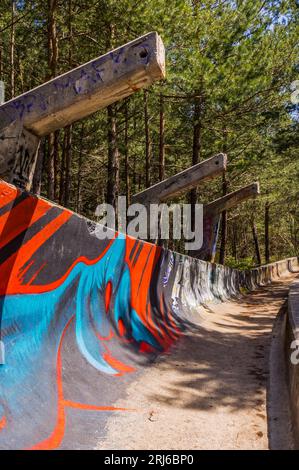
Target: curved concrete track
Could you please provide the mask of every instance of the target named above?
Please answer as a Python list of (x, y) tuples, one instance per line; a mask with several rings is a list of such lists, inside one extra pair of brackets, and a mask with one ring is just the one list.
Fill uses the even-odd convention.
[[(292, 448), (288, 410), (285, 403), (281, 403), (279, 396), (274, 398), (279, 401), (272, 405), (268, 392), (270, 364), (270, 347), (274, 322), (287, 297), (289, 284), (293, 276), (245, 296), (240, 300), (206, 307), (203, 312), (204, 320), (200, 327), (188, 332), (173, 349), (171, 353), (160, 356), (154, 365), (128, 387), (126, 397), (117, 402), (117, 406), (127, 407), (133, 402), (139, 411), (124, 415), (115, 415), (107, 421), (105, 437), (99, 440), (98, 449), (269, 449), (268, 428), (268, 420), (273, 419), (280, 431), (280, 442), (275, 441), (278, 448)], [(272, 386), (282, 387), (275, 377)], [(280, 408), (280, 413), (275, 414), (273, 408)], [(285, 416), (280, 416), (283, 409)]]
[[(113, 233), (113, 239), (99, 239), (100, 226), (48, 201), (21, 191), (0, 180), (0, 353), (5, 353), (0, 366), (0, 449), (93, 449), (105, 442), (108, 447), (190, 448), (266, 447), (265, 383), (271, 326), (286, 293), (285, 284), (279, 284), (243, 298), (242, 291), (264, 285), (289, 273), (297, 266), (297, 259), (290, 259), (247, 272), (241, 272), (183, 256), (120, 234)], [(226, 304), (229, 298), (240, 299)]]

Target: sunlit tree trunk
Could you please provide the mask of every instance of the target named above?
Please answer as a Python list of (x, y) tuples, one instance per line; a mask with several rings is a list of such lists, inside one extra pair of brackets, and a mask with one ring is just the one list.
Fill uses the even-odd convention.
[(10, 42), (10, 87), (11, 97), (12, 99), (15, 95), (15, 26), (16, 8), (16, 4), (15, 0), (11, 0), (11, 21)]
[(160, 116), (159, 137), (159, 180), (162, 181), (165, 177), (165, 117), (164, 102), (164, 98), (161, 92), (160, 97)]
[[(54, 78), (57, 74), (58, 52), (58, 43), (56, 21), (57, 4), (57, 0), (48, 0), (48, 73), (48, 79)], [(55, 185), (57, 189), (57, 184), (54, 183), (57, 178), (57, 157), (57, 135), (50, 134), (48, 138), (48, 163), (47, 167), (48, 171), (48, 184), (47, 195), (49, 199), (54, 199), (57, 194), (55, 194)]]
[(151, 185), (150, 171), (151, 165), (151, 141), (150, 136), (149, 121), (148, 100), (148, 91), (144, 90), (144, 119), (145, 141), (145, 184), (147, 188)]

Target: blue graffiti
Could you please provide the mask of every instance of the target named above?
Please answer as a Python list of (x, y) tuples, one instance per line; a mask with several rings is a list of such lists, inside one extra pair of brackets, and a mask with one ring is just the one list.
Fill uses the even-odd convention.
[[(75, 332), (77, 345), (84, 358), (98, 371), (108, 374), (118, 373), (105, 359), (105, 347), (97, 335), (108, 336), (112, 326), (116, 330), (119, 319), (125, 326), (127, 336), (137, 342), (145, 341), (155, 348), (160, 349), (155, 339), (142, 322), (130, 304), (131, 285), (129, 269), (125, 262), (125, 236), (119, 235), (105, 255), (95, 264), (80, 262), (75, 266), (61, 285), (53, 290), (44, 293), (6, 296), (1, 299), (3, 311), (2, 330), (2, 339), (5, 345), (6, 363), (0, 366), (0, 417), (6, 415), (13, 421), (21, 419), (28, 406), (28, 401), (36, 389), (39, 395), (43, 389), (45, 401), (48, 393), (53, 399), (53, 386), (55, 379), (51, 378), (55, 371), (58, 347), (64, 330), (71, 317), (75, 316)], [(109, 282), (112, 286), (111, 304), (108, 313), (105, 308), (105, 290)]]

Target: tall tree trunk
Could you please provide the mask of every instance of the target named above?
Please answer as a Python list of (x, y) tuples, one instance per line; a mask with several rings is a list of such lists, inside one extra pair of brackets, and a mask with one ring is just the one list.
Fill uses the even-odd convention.
[(248, 256), (248, 245), (249, 247), (248, 238), (247, 227), (244, 227), (243, 230), (242, 243), (241, 258), (247, 258)]
[(270, 247), (269, 232), (270, 216), (269, 211), (270, 213), (270, 203), (267, 201), (265, 205), (265, 216), (264, 220), (265, 230), (265, 260), (266, 264), (270, 263)]
[(237, 247), (237, 225), (235, 221), (232, 225), (232, 254), (235, 260), (236, 262), (238, 258)]
[[(200, 98), (196, 98), (194, 105), (193, 128), (193, 135), (192, 158), (192, 165), (198, 164), (200, 160), (201, 144), (201, 128), (202, 126), (201, 121), (202, 103)], [(193, 232), (195, 228), (195, 205), (197, 202), (197, 189), (195, 188), (190, 191), (189, 198), (191, 206), (191, 228)]]
[(54, 132), (53, 149), (53, 156), (54, 162), (53, 160), (54, 172), (54, 199), (56, 200), (58, 199), (59, 191), (58, 177), (59, 169), (59, 140), (60, 130), (58, 130)]
[(70, 198), (71, 175), (70, 173), (71, 171), (72, 149), (72, 126), (70, 125), (65, 128), (66, 138), (65, 159), (65, 178), (64, 199), (64, 206), (68, 206)]
[(50, 200), (54, 200), (55, 196), (55, 174), (54, 163), (55, 159), (54, 146), (54, 133), (53, 133), (48, 136), (48, 156), (47, 161), (48, 183), (47, 196)]
[(4, 80), (3, 79), (3, 44), (1, 34), (0, 36), (0, 81)]
[[(66, 135), (65, 146), (65, 153), (64, 160), (65, 164), (64, 195), (64, 205), (67, 206), (69, 205), (70, 194), (71, 180), (71, 172), (72, 150), (72, 125), (68, 125), (64, 130)], [(68, 51), (68, 56), (69, 68), (72, 69), (73, 55), (73, 37), (72, 14), (72, 0), (68, 0), (68, 32), (69, 36)]]
[(160, 181), (164, 180), (165, 176), (165, 117), (164, 102), (164, 98), (161, 92), (160, 97), (160, 118), (159, 139), (159, 179)]
[(126, 195), (127, 203), (129, 206), (130, 202), (130, 181), (129, 160), (129, 148), (128, 135), (129, 123), (128, 112), (128, 108), (129, 104), (127, 99), (125, 105), (125, 134), (124, 139), (125, 151), (124, 149), (125, 155), (125, 183)]
[(107, 107), (108, 125), (108, 167), (107, 190), (107, 203), (111, 205), (116, 208), (116, 201), (118, 196), (119, 190), (119, 153), (117, 143), (117, 132), (116, 113), (116, 109), (115, 105), (110, 105)]
[(261, 259), (260, 249), (258, 237), (257, 230), (255, 222), (254, 217), (252, 217), (252, 233), (254, 242), (255, 252), (255, 256), (257, 261), (257, 265), (260, 266), (262, 262)]
[(137, 179), (136, 174), (136, 155), (134, 155), (133, 162), (133, 173), (132, 178), (133, 192), (136, 192)]
[(150, 177), (151, 155), (151, 143), (150, 136), (149, 123), (148, 102), (148, 90), (144, 90), (144, 118), (145, 140), (145, 178), (145, 182), (147, 189), (151, 184)]
[(36, 163), (34, 175), (32, 185), (32, 192), (37, 195), (41, 195), (41, 184), (42, 178), (43, 164), (45, 151), (46, 143), (46, 139), (43, 139), (39, 147), (38, 155)]
[(65, 165), (66, 159), (67, 138), (66, 129), (64, 129), (63, 145), (61, 157), (60, 166), (60, 178), (59, 199), (59, 204), (63, 206), (64, 201), (65, 185), (65, 169), (66, 163)]
[(70, 69), (72, 68), (73, 56), (73, 33), (72, 14), (73, 16), (72, 7), (72, 0), (68, 0), (68, 23), (69, 43), (69, 55), (68, 60), (69, 58), (69, 63)]
[[(221, 217), (221, 238), (219, 256), (219, 263), (223, 265), (225, 264), (226, 253), (227, 247), (227, 234), (228, 230), (227, 225), (228, 227), (227, 220), (227, 211), (223, 211)], [(226, 171), (224, 171), (222, 178), (222, 194), (224, 197), (227, 193), (228, 189), (228, 180)], [(227, 131), (224, 127), (223, 132), (223, 152), (226, 153), (227, 151)]]
[(84, 132), (84, 124), (83, 122), (81, 128), (80, 143), (80, 147), (78, 159), (77, 183), (77, 187), (76, 206), (76, 210), (79, 214), (81, 212), (82, 202), (82, 193), (81, 188), (82, 188), (81, 184), (82, 176), (82, 170), (83, 152)]
[[(219, 264), (225, 265), (227, 239), (227, 211), (223, 211), (221, 217), (221, 239), (219, 257)], [(222, 187), (222, 193), (224, 197), (227, 194), (228, 184), (226, 173), (226, 171), (225, 170), (223, 174)]]
[[(47, 27), (48, 31), (48, 74), (47, 78), (50, 79), (55, 77), (57, 73), (58, 51), (58, 44), (56, 24), (56, 20), (57, 0), (48, 0), (48, 23)], [(47, 195), (49, 199), (55, 199), (55, 189), (57, 189), (57, 157), (57, 135), (55, 138), (54, 134), (50, 134), (48, 138), (48, 186)]]
[(56, 20), (57, 4), (57, 0), (48, 0), (48, 60), (49, 78), (53, 78), (57, 75), (58, 52), (58, 42)]
[[(108, 153), (107, 176), (107, 203), (112, 205), (117, 212), (116, 202), (117, 204), (117, 198), (119, 194), (119, 154), (117, 138), (117, 108), (115, 103), (107, 107), (107, 135)], [(115, 24), (109, 22), (105, 24), (107, 28), (106, 37), (106, 48), (108, 50), (114, 47), (116, 30), (115, 29)]]
[(16, 4), (15, 0), (11, 0), (11, 22), (10, 43), (10, 86), (11, 97), (12, 99), (15, 95), (15, 24), (16, 8)]

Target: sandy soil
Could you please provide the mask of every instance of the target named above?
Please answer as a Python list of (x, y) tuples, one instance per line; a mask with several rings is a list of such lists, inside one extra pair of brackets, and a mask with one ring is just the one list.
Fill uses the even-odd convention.
[(266, 391), (269, 371), (269, 353), (273, 323), (287, 296), (288, 285), (291, 278), (284, 280), (245, 296), (240, 300), (215, 305), (211, 303), (207, 308), (200, 310), (203, 321), (199, 328), (187, 334), (169, 353), (163, 355), (128, 387), (127, 398), (121, 399), (115, 405), (121, 407), (136, 408), (137, 412), (114, 415), (107, 421), (105, 437), (98, 444), (97, 449), (157, 450), (165, 449), (268, 449), (268, 441)]

